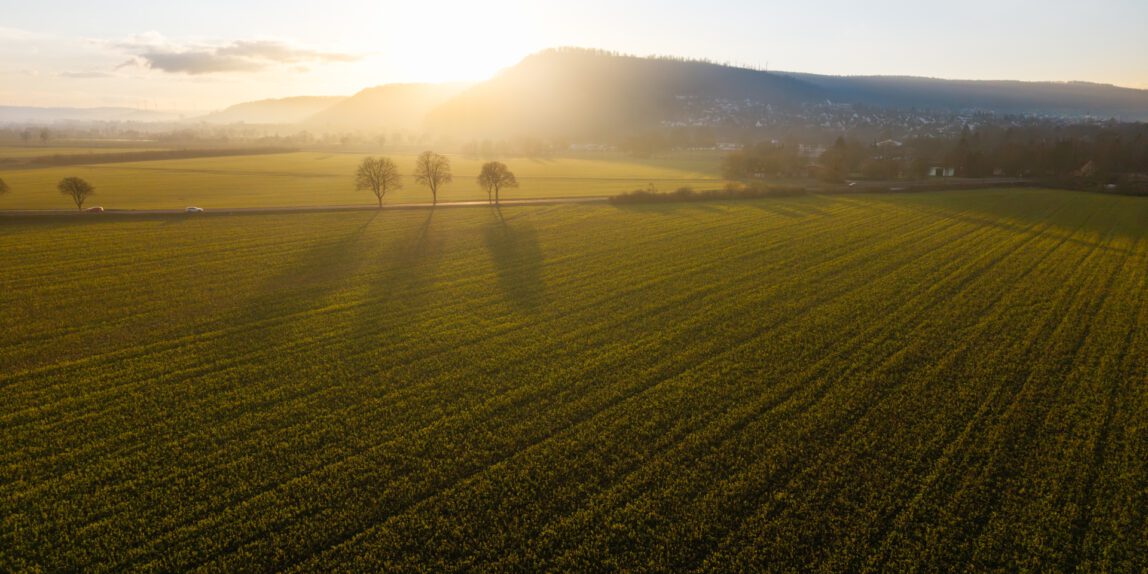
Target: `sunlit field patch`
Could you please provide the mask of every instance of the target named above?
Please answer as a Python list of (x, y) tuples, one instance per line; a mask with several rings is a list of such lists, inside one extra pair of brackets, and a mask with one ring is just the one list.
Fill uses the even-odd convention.
[[(11, 186), (12, 192), (0, 198), (0, 209), (66, 209), (75, 207), (55, 190), (56, 183), (67, 176), (83, 177), (97, 189), (89, 204), (114, 209), (180, 209), (190, 204), (207, 208), (336, 205), (372, 205), (376, 200), (370, 193), (355, 190), (353, 176), (362, 154), (301, 152), (280, 154), (85, 165), (3, 171), (0, 175)], [(642, 160), (619, 154), (603, 154), (571, 157), (501, 158), (517, 176), (521, 187), (503, 191), (503, 199), (606, 196), (652, 185), (668, 191), (687, 185), (700, 189), (721, 187), (718, 154), (697, 153)], [(485, 159), (463, 156), (450, 156), (455, 181), (442, 189), (439, 201), (486, 200), (486, 196), (475, 180)], [(404, 189), (385, 197), (384, 204), (431, 202), (430, 192), (416, 184), (413, 177), (415, 154), (381, 154), (394, 158), (404, 176)]]

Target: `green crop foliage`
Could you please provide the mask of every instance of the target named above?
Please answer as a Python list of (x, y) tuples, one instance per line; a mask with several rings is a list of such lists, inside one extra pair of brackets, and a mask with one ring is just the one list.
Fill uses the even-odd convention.
[[(370, 206), (376, 199), (368, 192), (355, 190), (353, 175), (364, 154), (300, 152), (279, 154), (63, 166), (59, 167), (12, 169), (0, 172), (16, 192), (0, 201), (1, 209), (64, 209), (69, 207), (54, 188), (62, 177), (77, 176), (90, 182), (99, 189), (98, 204), (111, 209), (180, 209), (191, 204), (207, 208), (354, 205)], [(720, 155), (698, 153), (643, 161), (622, 155), (596, 155), (550, 158), (503, 158), (519, 179), (520, 187), (503, 193), (504, 200), (531, 198), (606, 196), (643, 188), (652, 183), (664, 191), (686, 186), (704, 189), (720, 187)], [(486, 200), (486, 194), (475, 181), (485, 159), (450, 155), (455, 181), (442, 189), (439, 201)], [(387, 195), (383, 203), (430, 203), (430, 192), (414, 183), (413, 175), (416, 154), (392, 154), (407, 182), (403, 189)]]
[(735, 202), (625, 206), (583, 205), (229, 216), (7, 220), (0, 231), (0, 570), (89, 571), (865, 571), (1144, 571), (1148, 481), (1148, 203), (1141, 199), (1044, 190), (1016, 189), (900, 195), (815, 196)]

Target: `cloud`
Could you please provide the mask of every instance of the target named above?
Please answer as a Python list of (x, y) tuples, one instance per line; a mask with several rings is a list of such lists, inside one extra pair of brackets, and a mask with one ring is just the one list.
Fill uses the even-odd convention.
[(237, 41), (230, 45), (217, 50), (218, 55), (285, 63), (316, 62), (350, 62), (358, 60), (358, 56), (348, 54), (318, 51), (294, 47), (281, 42), (269, 41)]
[(359, 60), (360, 56), (352, 54), (322, 51), (273, 40), (241, 40), (221, 45), (181, 45), (172, 43), (155, 33), (147, 33), (113, 45), (118, 49), (131, 54), (132, 58), (119, 67), (138, 66), (170, 73), (193, 75), (236, 72), (257, 72), (287, 66), (296, 69), (303, 68), (302, 64), (316, 64), (353, 62)]
[(237, 57), (222, 56), (212, 51), (198, 51), (176, 52), (149, 51), (137, 54), (137, 62), (145, 67), (171, 73), (182, 73), (193, 75), (229, 72), (258, 71), (271, 67), (269, 62), (257, 61)]

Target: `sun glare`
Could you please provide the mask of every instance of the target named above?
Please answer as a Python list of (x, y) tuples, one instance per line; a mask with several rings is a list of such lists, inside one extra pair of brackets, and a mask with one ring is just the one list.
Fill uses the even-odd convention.
[(513, 65), (530, 53), (530, 49), (519, 49), (509, 45), (477, 45), (461, 48), (455, 44), (448, 46), (431, 46), (405, 54), (401, 60), (392, 59), (399, 76), (415, 81), (432, 82), (478, 81), (491, 78), (500, 70)]
[(411, 23), (432, 22), (433, 31), (415, 23), (381, 39), (380, 53), (388, 68), (407, 81), (441, 82), (458, 81), (476, 81), (489, 78), (502, 69), (513, 65), (529, 54), (549, 46), (535, 22), (538, 18), (538, 8), (528, 3), (504, 2), (494, 7), (479, 3), (457, 3), (446, 7), (408, 4), (398, 10), (398, 21)]

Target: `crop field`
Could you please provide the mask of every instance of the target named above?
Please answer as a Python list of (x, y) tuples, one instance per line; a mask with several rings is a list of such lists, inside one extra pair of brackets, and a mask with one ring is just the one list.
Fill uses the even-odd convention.
[[(110, 209), (180, 209), (191, 204), (207, 208), (375, 204), (375, 198), (370, 192), (354, 190), (353, 176), (362, 154), (301, 152), (280, 154), (100, 164), (0, 171), (0, 176), (11, 186), (12, 192), (0, 198), (0, 209), (74, 209), (69, 199), (56, 192), (56, 183), (69, 175), (84, 178), (97, 189), (86, 205), (100, 205)], [(514, 158), (502, 159), (518, 177), (520, 188), (502, 190), (503, 199), (614, 195), (652, 184), (665, 192), (684, 186), (713, 189), (721, 185), (719, 155), (698, 153), (643, 161), (618, 154), (607, 154), (546, 159)], [(475, 181), (484, 160), (451, 155), (454, 181), (440, 191), (439, 201), (479, 200), (487, 197)], [(384, 203), (430, 203), (430, 191), (416, 184), (412, 176), (416, 154), (385, 154), (395, 159), (404, 175), (404, 188), (385, 198)]]
[[(737, 202), (627, 206), (579, 205), (200, 217), (71, 218), (2, 221), (0, 241), (0, 570), (89, 571), (904, 571), (1146, 571), (1148, 558), (1148, 200), (1058, 191), (1015, 189), (899, 195), (814, 196)], [(334, 161), (300, 154), (299, 163)]]
[(0, 160), (17, 159), (24, 159), (48, 156), (67, 155), (103, 154), (108, 153), (126, 153), (152, 151), (162, 148), (149, 148), (134, 146), (116, 146), (112, 145), (98, 146), (82, 146), (78, 145), (60, 146), (42, 146), (38, 145), (28, 146), (6, 146), (0, 145)]

